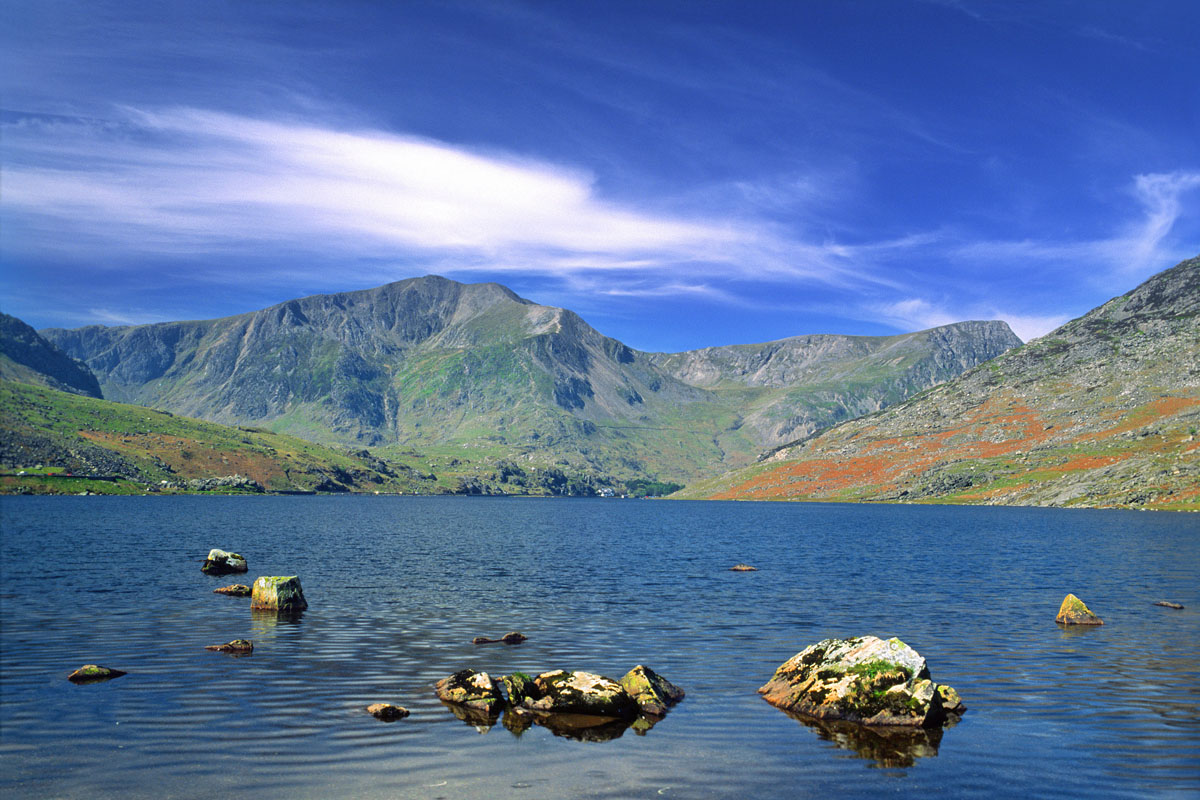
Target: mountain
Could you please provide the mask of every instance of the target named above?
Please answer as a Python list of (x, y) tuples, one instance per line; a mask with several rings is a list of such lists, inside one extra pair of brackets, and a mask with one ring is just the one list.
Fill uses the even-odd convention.
[(1067, 506), (1116, 506), (1200, 510), (1200, 258), (1193, 258), (1150, 278), (1140, 286), (1048, 334), (894, 406), (779, 448), (754, 466), (691, 487), (680, 496), (727, 499), (872, 500)]
[(446, 491), (436, 477), (406, 462), (380, 459), (366, 452), (346, 453), (296, 438), (248, 428), (234, 428), (182, 417), (169, 413), (8, 381), (0, 381), (0, 465), (8, 474), (0, 474), (0, 493), (127, 493), (144, 491), (147, 487), (163, 491), (339, 491), (429, 492)]
[(101, 397), (101, 389), (95, 376), (85, 364), (68, 356), (37, 333), (32, 327), (15, 317), (0, 312), (0, 380), (9, 380), (41, 386), (97, 398)]
[(669, 355), (642, 353), (597, 332), (572, 311), (531, 303), (498, 284), (463, 284), (431, 275), (355, 292), (306, 297), (247, 314), (213, 320), (136, 326), (44, 330), (42, 334), (64, 351), (85, 361), (99, 378), (106, 397), (225, 423), (262, 426), (325, 443), (373, 447), (383, 454), (420, 450), (451, 468), (504, 483), (507, 475), (550, 468), (589, 475), (686, 481), (749, 463), (759, 452), (794, 435), (899, 400), (1019, 343), (1003, 323), (966, 323), (899, 337), (800, 337), (773, 343)]

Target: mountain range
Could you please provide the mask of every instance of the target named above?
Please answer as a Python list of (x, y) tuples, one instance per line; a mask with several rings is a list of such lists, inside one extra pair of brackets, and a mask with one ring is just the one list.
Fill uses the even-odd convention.
[(777, 448), (755, 465), (689, 487), (680, 496), (701, 498), (973, 503), (986, 504), (1200, 509), (1200, 258), (1192, 258), (1151, 278), (1139, 286), (1044, 336), (902, 402)]
[(531, 303), (498, 284), (465, 284), (429, 275), (356, 292), (311, 296), (223, 319), (129, 326), (42, 330), (45, 339), (93, 371), (106, 398), (227, 424), (260, 427), (330, 445), (363, 448), (388, 459), (421, 453), (432, 466), (476, 476), (481, 486), (517, 488), (533, 471), (553, 469), (599, 481), (653, 480), (685, 483), (751, 463), (763, 450), (899, 401), (1021, 344), (1004, 322), (966, 322), (890, 337), (801, 336), (763, 344), (729, 346), (672, 354), (641, 352), (596, 331), (573, 311)]

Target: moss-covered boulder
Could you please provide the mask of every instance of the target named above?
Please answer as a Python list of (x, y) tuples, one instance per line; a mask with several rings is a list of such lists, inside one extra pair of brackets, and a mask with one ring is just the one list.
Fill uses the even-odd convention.
[(100, 666), (93, 664), (87, 664), (74, 671), (68, 676), (68, 680), (77, 684), (84, 684), (105, 681), (128, 674), (123, 671)]
[(439, 680), (435, 686), (437, 697), (444, 702), (481, 710), (498, 713), (504, 707), (504, 699), (495, 683), (487, 673), (466, 669)]
[(392, 722), (407, 717), (410, 713), (406, 708), (388, 703), (376, 703), (367, 707), (367, 711), (381, 721)]
[(637, 665), (620, 679), (620, 684), (635, 701), (644, 713), (660, 716), (665, 715), (669, 707), (684, 699), (685, 692), (649, 668), (642, 665)]
[(236, 639), (225, 644), (209, 645), (204, 649), (215, 651), (237, 654), (250, 654), (253, 650), (253, 645), (250, 640), (240, 639)]
[(1069, 625), (1103, 625), (1102, 621), (1089, 609), (1085, 603), (1073, 594), (1069, 592), (1063, 600), (1055, 620), (1058, 624)]
[(758, 690), (769, 703), (787, 711), (825, 720), (842, 720), (869, 725), (919, 727), (930, 727), (943, 724), (951, 713), (958, 714), (965, 710), (956, 692), (933, 682), (924, 658), (899, 639), (882, 640), (873, 636), (845, 639), (828, 639), (808, 647), (780, 666), (770, 681)]
[(535, 700), (540, 699), (541, 695), (532, 677), (524, 673), (516, 672), (509, 675), (502, 676), (500, 680), (504, 690), (509, 705), (513, 707), (523, 706), (526, 700)]
[(251, 605), (252, 609), (274, 610), (284, 612), (302, 611), (308, 607), (298, 576), (263, 576), (256, 579), (253, 585)]
[(214, 589), (213, 593), (236, 597), (247, 597), (251, 595), (251, 587), (243, 584), (232, 584)]
[(239, 554), (217, 549), (211, 549), (202, 567), (202, 571), (207, 574), (218, 575), (247, 572), (248, 568), (245, 558)]
[(525, 707), (536, 711), (558, 714), (578, 714), (621, 719), (631, 719), (637, 716), (639, 708), (632, 696), (616, 681), (589, 672), (556, 670), (538, 675), (533, 682), (539, 696), (535, 699), (527, 696), (522, 703)]

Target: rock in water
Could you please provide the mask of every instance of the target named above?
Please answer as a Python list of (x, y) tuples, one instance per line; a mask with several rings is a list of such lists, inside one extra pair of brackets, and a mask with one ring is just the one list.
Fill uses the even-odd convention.
[(472, 639), (472, 643), (477, 645), (482, 644), (500, 643), (511, 644), (518, 644), (527, 640), (526, 636), (518, 632), (509, 632), (499, 639), (495, 639), (483, 636), (477, 636)]
[(532, 701), (540, 699), (541, 695), (532, 678), (525, 673), (515, 672), (500, 679), (506, 693), (509, 705), (514, 708), (522, 706), (527, 699)]
[(205, 649), (210, 650), (238, 654), (250, 654), (253, 650), (253, 645), (251, 641), (243, 639), (236, 639), (228, 643), (224, 644), (206, 646)]
[(1181, 604), (1169, 601), (1157, 601), (1153, 605), (1175, 609), (1182, 609), (1185, 607)]
[(217, 549), (211, 549), (202, 567), (202, 571), (207, 574), (216, 575), (247, 572), (248, 568), (246, 561), (241, 555)]
[(88, 664), (81, 667), (70, 674), (67, 679), (76, 684), (83, 684), (104, 681), (119, 677), (127, 674), (126, 672), (92, 664)]
[(221, 594), (229, 596), (242, 597), (246, 597), (251, 595), (251, 587), (241, 584), (234, 584), (214, 589), (213, 593)]
[(668, 681), (652, 670), (642, 665), (637, 665), (620, 679), (620, 684), (639, 706), (644, 713), (660, 716), (665, 715), (669, 707), (682, 700), (685, 695), (684, 691)]
[(1073, 594), (1068, 593), (1064, 599), (1061, 605), (1055, 621), (1060, 624), (1075, 625), (1103, 625), (1102, 621), (1087, 607), (1085, 603)]
[(577, 714), (626, 719), (631, 719), (637, 716), (639, 709), (637, 702), (618, 682), (587, 672), (558, 670), (538, 675), (533, 682), (540, 696), (537, 700), (527, 697), (524, 701), (525, 707), (542, 712)]
[(378, 703), (368, 706), (366, 710), (378, 719), (386, 722), (390, 722), (398, 720), (408, 716), (410, 712), (403, 707), (388, 703)]
[(757, 571), (757, 568), (743, 563), (740, 563), (728, 569), (731, 571), (742, 572)]
[(487, 673), (467, 669), (455, 673), (437, 682), (435, 689), (438, 698), (445, 702), (496, 713), (504, 706), (504, 700), (498, 688)]
[(301, 611), (308, 608), (298, 576), (263, 576), (256, 579), (252, 588), (251, 608), (283, 611)]
[(924, 658), (896, 637), (885, 641), (873, 636), (845, 639), (828, 639), (808, 647), (780, 666), (770, 681), (758, 690), (769, 703), (785, 710), (825, 720), (843, 720), (870, 725), (918, 727), (931, 727), (943, 723), (949, 713), (960, 713), (965, 710), (955, 690), (932, 681)]

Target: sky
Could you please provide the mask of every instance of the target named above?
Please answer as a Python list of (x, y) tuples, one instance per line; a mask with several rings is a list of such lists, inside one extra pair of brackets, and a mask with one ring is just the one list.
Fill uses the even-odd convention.
[(600, 331), (641, 350), (673, 351), (818, 333), (885, 335), (970, 319), (1004, 319), (1024, 341), (1037, 337), (1200, 250), (1200, 4), (1192, 0), (758, 0), (286, 2), (4, 0), (0, 5), (0, 309), (40, 328), (212, 318), (250, 311), (300, 296), (359, 289), (432, 273), (465, 282), (495, 281), (536, 302), (573, 309)]

